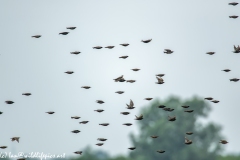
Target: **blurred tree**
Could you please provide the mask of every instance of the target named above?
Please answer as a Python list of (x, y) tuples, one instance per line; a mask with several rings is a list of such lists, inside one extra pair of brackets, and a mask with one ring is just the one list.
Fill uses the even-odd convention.
[(226, 156), (221, 156), (216, 160), (240, 160), (240, 155), (228, 155)]
[[(137, 160), (155, 160), (157, 159), (174, 160), (217, 160), (219, 154), (222, 150), (222, 145), (218, 143), (220, 139), (223, 139), (220, 133), (221, 129), (219, 125), (212, 123), (207, 123), (205, 124), (201, 123), (201, 118), (206, 118), (208, 115), (211, 109), (209, 105), (205, 100), (195, 97), (188, 100), (183, 101), (176, 97), (171, 97), (164, 101), (155, 100), (148, 106), (142, 107), (140, 114), (143, 114), (144, 118), (143, 120), (138, 121), (139, 130), (139, 134), (135, 135), (131, 134), (130, 137), (133, 145), (131, 145), (136, 147), (136, 149), (130, 153), (130, 158)], [(169, 108), (173, 108), (175, 111), (169, 112), (157, 107), (160, 105), (164, 105)], [(192, 145), (186, 145), (184, 136), (193, 141)], [(172, 122), (168, 121), (168, 116), (176, 116), (176, 121)], [(154, 140), (149, 136), (154, 135), (160, 136)], [(155, 152), (158, 150), (164, 150), (167, 152), (160, 154), (162, 153)], [(184, 110), (195, 110), (191, 113), (184, 112)], [(193, 135), (186, 135), (185, 132), (193, 132)], [(180, 106), (185, 105), (191, 106), (186, 109)]]

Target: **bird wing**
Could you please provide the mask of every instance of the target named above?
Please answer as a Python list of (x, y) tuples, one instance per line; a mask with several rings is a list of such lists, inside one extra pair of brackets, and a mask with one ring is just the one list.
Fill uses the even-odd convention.
[(133, 101), (130, 99), (130, 106), (133, 107), (134, 105)]
[(158, 81), (159, 82), (163, 82), (163, 79), (160, 77), (156, 77)]

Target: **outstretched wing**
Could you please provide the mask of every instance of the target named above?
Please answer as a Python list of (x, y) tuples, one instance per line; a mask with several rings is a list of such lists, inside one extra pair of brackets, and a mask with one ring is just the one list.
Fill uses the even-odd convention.
[(162, 83), (163, 81), (164, 80), (160, 77), (156, 77), (159, 83)]
[(130, 106), (133, 107), (134, 105), (133, 101), (130, 99)]

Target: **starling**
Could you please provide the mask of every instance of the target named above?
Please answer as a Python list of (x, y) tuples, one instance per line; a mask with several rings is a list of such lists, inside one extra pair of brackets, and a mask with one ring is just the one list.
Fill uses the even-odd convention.
[(158, 136), (154, 136), (156, 135), (150, 137), (154, 139), (157, 138), (158, 138)]
[(163, 108), (163, 110), (171, 112), (175, 109), (167, 108)]
[(190, 140), (185, 137), (185, 144), (189, 145), (192, 144), (192, 140)]
[(122, 94), (125, 92), (123, 91), (118, 91), (114, 93)]
[(158, 150), (157, 152), (160, 153), (164, 153), (166, 151), (162, 150)]
[(163, 105), (159, 105), (158, 108), (165, 108), (167, 106)]
[(229, 5), (232, 5), (235, 6), (239, 4), (236, 2), (233, 2), (229, 3)]
[(9, 100), (4, 102), (7, 104), (13, 104), (14, 102)]
[(0, 114), (4, 113), (0, 111)]
[(136, 82), (136, 80), (127, 80), (126, 82), (132, 83)]
[(40, 38), (42, 36), (40, 35), (36, 35), (32, 36), (32, 38)]
[(232, 70), (229, 69), (225, 69), (221, 71), (229, 72)]
[(86, 124), (90, 121), (81, 121), (83, 122), (78, 122), (81, 124)]
[(118, 81), (119, 82), (123, 82), (127, 81), (123, 78)]
[(103, 47), (99, 46), (95, 46), (95, 47), (92, 48), (94, 49), (101, 49)]
[(77, 119), (82, 118), (78, 116), (74, 116), (70, 118), (73, 119)]
[(110, 124), (108, 123), (103, 123), (98, 125), (107, 126)]
[(192, 135), (194, 133), (192, 132), (186, 132), (187, 135)]
[(125, 108), (130, 109), (134, 109), (136, 107), (133, 107), (134, 105), (133, 101), (130, 99), (130, 104), (129, 105), (127, 104), (126, 103), (127, 107)]
[(238, 16), (234, 15), (233, 16), (229, 16), (229, 18), (233, 18), (234, 19), (238, 18)]
[(82, 151), (75, 151), (77, 152), (73, 152), (73, 153), (81, 155), (82, 153)]
[(111, 49), (115, 47), (113, 46), (108, 46), (106, 47), (105, 48)]
[(214, 52), (207, 52), (206, 54), (212, 55), (216, 53)]
[(216, 103), (221, 102), (217, 100), (212, 100), (211, 102)]
[(174, 117), (172, 117), (168, 116), (168, 120), (171, 121), (175, 121), (176, 119), (175, 115)]
[(169, 54), (173, 54), (171, 53), (175, 52), (169, 49), (164, 49), (164, 53)]
[(133, 150), (137, 148), (135, 147), (131, 147), (127, 149)]
[(73, 30), (77, 28), (78, 27), (66, 27), (66, 29), (68, 29)]
[(98, 143), (95, 145), (101, 146), (105, 143)]
[(119, 44), (125, 47), (129, 45), (128, 43), (122, 43), (124, 44)]
[(58, 34), (65, 35), (66, 35), (70, 32), (62, 32)]
[(80, 88), (88, 89), (92, 87), (89, 86), (83, 86)]
[(148, 43), (152, 41), (152, 39), (147, 39), (149, 40), (143, 40), (140, 42), (147, 43)]
[(130, 114), (130, 112), (121, 112), (120, 114), (126, 115)]
[(181, 106), (184, 108), (189, 108), (189, 106)]
[(148, 100), (149, 101), (153, 99), (154, 98), (146, 98), (143, 100)]
[(143, 115), (141, 114), (139, 117), (135, 115), (136, 119), (134, 120), (142, 120), (143, 119)]
[(192, 113), (194, 110), (185, 110), (184, 112)]
[(29, 96), (32, 94), (30, 93), (22, 93), (22, 95)]
[(3, 149), (7, 148), (7, 146), (0, 146), (1, 149)]
[(236, 82), (240, 80), (240, 79), (236, 78), (232, 78), (232, 79), (229, 80), (235, 82)]
[(237, 48), (234, 44), (234, 49), (233, 53), (240, 53), (240, 46), (238, 44)]
[(82, 52), (76, 51), (72, 52), (69, 53), (73, 54), (77, 55), (81, 53)]
[(98, 109), (93, 111), (100, 112), (98, 113), (105, 111), (101, 109)]
[(74, 130), (70, 132), (74, 133), (79, 133), (81, 131), (77, 130)]
[(123, 75), (119, 77), (118, 77), (112, 80), (116, 80), (114, 81), (117, 82), (122, 79), (123, 79)]
[(12, 137), (11, 140), (13, 141), (17, 141), (19, 144), (19, 141), (20, 137)]
[(136, 71), (139, 71), (141, 69), (135, 68), (130, 70)]
[(158, 81), (159, 82), (154, 82), (157, 84), (163, 84), (164, 82), (164, 80), (160, 77), (156, 77)]
[(220, 140), (219, 144), (220, 143), (225, 144), (229, 143), (225, 140)]
[(130, 56), (122, 56), (120, 57), (119, 58), (125, 59), (129, 57)]
[(124, 123), (123, 125), (129, 126), (133, 125), (130, 123)]
[(108, 139), (103, 138), (99, 138), (96, 140), (102, 141), (106, 141)]
[(161, 77), (165, 76), (165, 74), (156, 74), (156, 76)]
[(97, 103), (101, 104), (106, 103), (104, 101), (100, 100), (96, 100)]
[(68, 71), (64, 73), (70, 74), (73, 74), (75, 72), (71, 71)]
[(211, 97), (207, 97), (203, 99), (209, 100), (213, 100), (213, 98)]
[(49, 114), (54, 114), (56, 112), (48, 111), (50, 112), (45, 112)]

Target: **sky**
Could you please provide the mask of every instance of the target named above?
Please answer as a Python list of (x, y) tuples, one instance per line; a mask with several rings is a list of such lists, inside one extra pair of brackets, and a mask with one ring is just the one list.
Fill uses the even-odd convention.
[[(0, 59), (0, 71), (1, 75), (0, 84), (0, 111), (4, 112), (0, 117), (1, 134), (0, 139), (0, 145), (9, 146), (3, 151), (20, 152), (41, 152), (55, 154), (65, 153), (69, 156), (74, 156), (72, 152), (83, 149), (88, 145), (95, 149), (99, 149), (97, 138), (107, 137), (108, 141), (100, 149), (107, 151), (112, 155), (125, 154), (129, 152), (127, 148), (132, 146), (129, 139), (129, 133), (139, 133), (136, 125), (130, 127), (122, 126), (122, 123), (135, 123), (133, 116), (139, 114), (140, 108), (150, 103), (142, 99), (149, 97), (164, 99), (171, 95), (175, 95), (185, 99), (196, 95), (203, 98), (210, 96), (221, 101), (217, 104), (212, 104), (212, 111), (205, 121), (220, 124), (223, 128), (222, 133), (230, 143), (225, 146), (225, 153), (239, 153), (239, 136), (240, 128), (236, 125), (240, 118), (239, 98), (240, 82), (230, 82), (229, 78), (240, 78), (239, 54), (233, 53), (233, 45), (240, 45), (238, 30), (240, 25), (239, 19), (229, 19), (229, 15), (239, 15), (239, 5), (234, 7), (227, 4), (231, 1), (205, 0), (173, 0), (169, 1), (165, 0), (129, 0), (104, 0), (100, 1), (94, 0), (83, 1), (79, 0), (66, 1), (62, 0), (37, 0), (33, 1), (27, 0), (20, 1), (4, 0), (0, 3), (1, 36)], [(131, 99), (135, 102), (135, 108), (129, 116), (120, 115), (120, 112), (127, 111), (126, 105)], [(135, 79), (136, 83), (116, 83), (112, 80), (124, 74), (125, 79)], [(157, 85), (155, 74), (164, 73), (164, 85)], [(114, 49), (93, 49), (94, 46), (107, 46), (114, 45)], [(173, 49), (174, 53), (170, 55), (162, 53), (165, 48)], [(19, 143), (9, 141), (14, 136), (21, 137)], [(7, 99), (15, 102), (12, 106), (4, 103)], [(37, 34), (43, 35), (38, 40), (30, 37)], [(108, 127), (99, 126), (98, 123), (111, 123)], [(74, 120), (69, 117), (76, 115), (82, 117), (78, 120)], [(94, 109), (105, 109), (103, 113), (95, 113)], [(84, 125), (77, 123), (84, 120), (89, 120), (88, 124)], [(152, 38), (150, 43), (145, 44), (140, 41)], [(31, 92), (32, 96), (22, 96), (23, 92)], [(65, 31), (70, 31), (68, 35), (64, 36), (58, 34)], [(89, 90), (81, 89), (84, 85), (92, 86)], [(126, 92), (121, 95), (115, 94), (119, 89)], [(129, 43), (129, 47), (121, 47), (120, 43)], [(119, 56), (129, 55), (128, 59), (119, 59)], [(233, 70), (228, 73), (220, 71), (227, 68)], [(66, 30), (70, 26), (76, 26), (76, 30)], [(131, 68), (141, 68), (139, 72), (133, 72)], [(104, 100), (104, 104), (97, 104), (95, 100)], [(79, 134), (70, 133), (76, 129), (81, 130)], [(81, 51), (79, 55), (69, 54), (74, 51)], [(65, 74), (66, 71), (75, 71), (72, 75)], [(211, 51), (216, 53), (211, 56), (205, 53)], [(47, 111), (55, 111), (53, 115), (46, 114)]]

